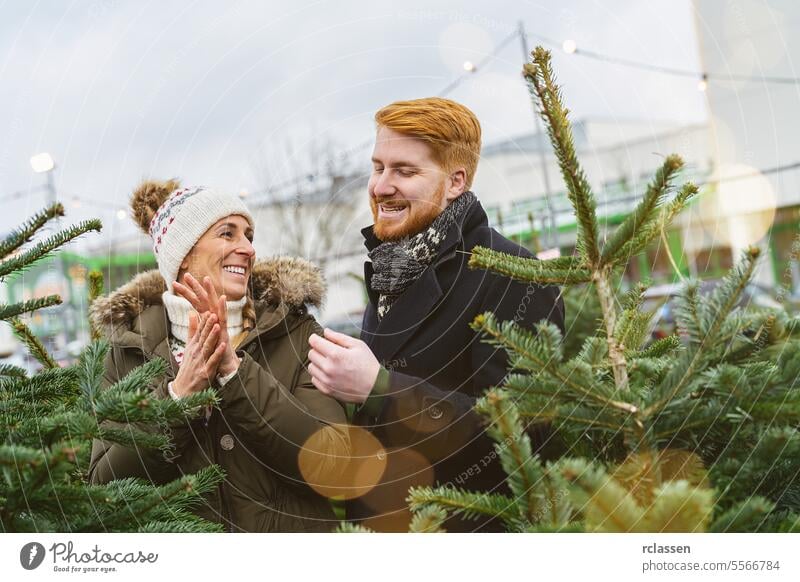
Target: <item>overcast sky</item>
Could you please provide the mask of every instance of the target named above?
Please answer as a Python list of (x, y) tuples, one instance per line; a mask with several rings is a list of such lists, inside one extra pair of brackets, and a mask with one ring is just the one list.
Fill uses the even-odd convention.
[[(0, 197), (42, 186), (45, 177), (31, 172), (30, 155), (49, 151), (58, 163), (54, 180), (71, 222), (97, 215), (104, 220), (105, 236), (123, 236), (134, 231), (130, 219), (117, 220), (113, 209), (92, 206), (91, 199), (124, 206), (134, 185), (143, 177), (180, 177), (187, 183), (211, 185), (231, 191), (258, 190), (268, 179), (278, 182), (303, 169), (313, 144), (349, 148), (371, 139), (373, 111), (393, 100), (435, 95), (463, 72), (463, 61), (480, 62), (524, 20), (526, 31), (560, 41), (570, 38), (591, 51), (673, 67), (700, 69), (690, 0), (564, 0), (543, 2), (470, 0), (457, 2), (406, 1), (279, 1), (179, 2), (67, 1), (13, 2), (0, 2)], [(555, 67), (574, 119), (593, 117), (694, 122), (707, 116), (694, 80), (636, 71), (555, 51)], [(523, 50), (516, 39), (447, 96), (471, 107), (483, 122), (484, 144), (533, 131), (533, 119), (526, 89), (519, 77)], [(0, 232), (8, 231), (44, 204), (44, 193), (39, 189), (26, 198), (1, 202)], [(83, 200), (80, 208), (71, 207), (75, 196)], [(360, 152), (366, 167), (370, 150)]]

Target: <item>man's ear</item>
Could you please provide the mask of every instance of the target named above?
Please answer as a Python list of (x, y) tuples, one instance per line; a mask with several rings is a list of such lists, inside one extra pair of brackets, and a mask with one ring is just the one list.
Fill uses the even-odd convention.
[(457, 198), (466, 191), (466, 171), (464, 167), (460, 167), (451, 172), (449, 176), (448, 176), (445, 196), (449, 203)]

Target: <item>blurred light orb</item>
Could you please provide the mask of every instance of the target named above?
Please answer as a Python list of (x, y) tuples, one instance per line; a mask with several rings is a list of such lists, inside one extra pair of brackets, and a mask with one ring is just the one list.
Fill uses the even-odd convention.
[(474, 24), (462, 22), (457, 22), (447, 26), (440, 35), (438, 41), (440, 57), (445, 65), (454, 73), (462, 73), (465, 69), (465, 62), (471, 62), (476, 58), (480, 58), (491, 53), (494, 49), (495, 45), (487, 31), (483, 28)]
[(464, 70), (467, 72), (473, 72), (477, 69), (474, 63), (470, 61), (465, 61), (463, 65)]
[(571, 39), (566, 39), (562, 44), (562, 48), (566, 54), (574, 54), (577, 50), (577, 45), (575, 41)]
[(718, 245), (726, 245), (734, 249), (741, 249), (757, 243), (768, 233), (773, 224), (777, 207), (777, 198), (771, 181), (756, 168), (745, 164), (734, 163), (721, 165), (718, 171), (712, 176), (711, 181), (716, 187), (715, 195), (701, 197), (701, 212), (707, 222), (717, 220), (728, 227), (717, 230), (717, 235), (723, 239), (714, 242)]
[(323, 428), (311, 435), (301, 449), (298, 456), (298, 465), (304, 481), (319, 494), (330, 499), (348, 500), (360, 497), (371, 491), (383, 476), (387, 463), (386, 450), (377, 438), (363, 428), (348, 425), (340, 428), (347, 431), (350, 445), (350, 451), (347, 457), (337, 456), (337, 451), (330, 451), (330, 427)]
[(49, 153), (45, 152), (34, 155), (30, 159), (30, 163), (34, 172), (39, 173), (45, 173), (51, 171), (55, 165), (53, 158)]

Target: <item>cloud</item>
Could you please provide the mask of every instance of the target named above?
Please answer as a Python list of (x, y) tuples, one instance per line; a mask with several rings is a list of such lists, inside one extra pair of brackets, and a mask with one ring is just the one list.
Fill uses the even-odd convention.
[[(43, 178), (32, 173), (27, 158), (40, 151), (50, 151), (57, 160), (56, 184), (62, 197), (82, 196), (124, 206), (131, 189), (142, 176), (180, 176), (189, 181), (236, 189), (258, 189), (260, 174), (253, 170), (267, 158), (274, 167), (291, 141), (302, 168), (312, 146), (327, 141), (349, 147), (371, 138), (373, 111), (396, 99), (434, 95), (458, 76), (457, 63), (467, 54), (476, 63), (513, 30), (522, 16), (528, 30), (556, 38), (572, 36), (602, 50), (635, 57), (646, 47), (648, 59), (667, 62), (691, 60), (694, 41), (689, 11), (674, 13), (674, 2), (659, 0), (652, 9), (633, 1), (602, 3), (577, 0), (560, 4), (557, 11), (539, 3), (502, 0), (491, 5), (477, 0), (436, 4), (436, 10), (421, 0), (368, 3), (323, 1), (129, 3), (112, 0), (68, 5), (53, 0), (29, 6), (23, 3), (4, 8), (0, 24), (0, 172), (0, 194), (41, 186)], [(688, 90), (640, 84), (642, 77), (557, 54), (556, 65), (575, 116), (607, 114), (643, 117), (651, 114), (698, 117)], [(533, 130), (533, 116), (519, 73), (522, 48), (514, 40), (483, 70), (466, 80), (448, 96), (473, 107), (483, 122), (486, 142)], [(10, 229), (45, 202), (41, 192), (7, 204), (0, 216), (0, 232)], [(133, 224), (114, 222), (114, 210), (85, 204), (67, 214), (71, 222), (100, 213), (115, 234), (134, 233)], [(679, 99), (681, 110), (669, 109)]]

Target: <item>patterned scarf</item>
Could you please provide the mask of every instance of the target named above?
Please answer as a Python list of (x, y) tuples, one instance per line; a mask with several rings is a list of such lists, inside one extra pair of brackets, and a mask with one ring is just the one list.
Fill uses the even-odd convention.
[(371, 289), (379, 294), (377, 313), (379, 321), (384, 317), (394, 302), (424, 271), (432, 263), (438, 252), (441, 245), (450, 229), (472, 204), (477, 199), (471, 191), (466, 191), (447, 206), (427, 228), (416, 234), (394, 241), (383, 242), (368, 253), (373, 265), (374, 273), (371, 280)]

